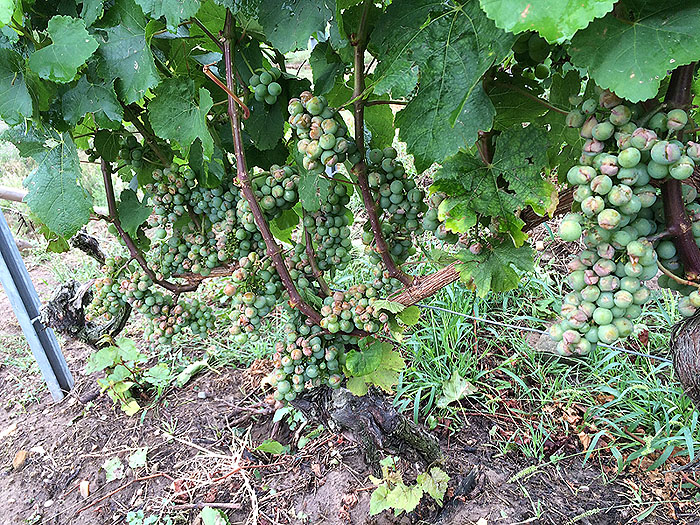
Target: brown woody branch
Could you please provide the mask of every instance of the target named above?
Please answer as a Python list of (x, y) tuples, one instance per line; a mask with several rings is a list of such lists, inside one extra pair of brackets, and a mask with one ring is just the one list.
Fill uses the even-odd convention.
[(323, 276), (323, 272), (319, 269), (316, 258), (315, 252), (313, 246), (311, 232), (304, 226), (305, 243), (306, 243), (305, 249), (311, 271), (314, 278), (317, 281), (324, 296), (330, 296), (331, 292), (329, 287)]
[(111, 177), (112, 173), (110, 164), (101, 158), (101, 167), (108, 206), (108, 220), (114, 225), (125, 244), (132, 258), (137, 262), (152, 281), (162, 287), (177, 294), (195, 290), (198, 286), (200, 282), (183, 285), (176, 284), (166, 280), (158, 279), (154, 272), (148, 265), (143, 255), (136, 245), (131, 237), (123, 228), (120, 221), (116, 205), (116, 201)]
[(376, 204), (368, 183), (367, 168), (365, 160), (364, 131), (364, 108), (366, 104), (363, 94), (365, 90), (364, 65), (364, 55), (367, 44), (367, 16), (370, 3), (366, 0), (364, 6), (357, 34), (353, 40), (354, 52), (354, 90), (353, 94), (355, 138), (356, 145), (361, 155), (361, 160), (352, 168), (356, 176), (375, 241), (376, 248), (388, 272), (390, 277), (398, 279), (404, 286), (411, 286), (412, 277), (404, 273), (398, 266), (392, 257), (382, 231), (376, 208)]
[(228, 113), (231, 123), (236, 162), (237, 177), (241, 190), (250, 208), (256, 225), (261, 234), (267, 248), (267, 254), (270, 258), (290, 299), (290, 306), (296, 308), (313, 322), (318, 325), (321, 320), (321, 315), (303, 300), (292, 279), (281, 252), (281, 248), (277, 243), (262, 212), (253, 190), (247, 169), (242, 138), (240, 118), (235, 100), (228, 91), (235, 92), (231, 44), (233, 37), (233, 17), (228, 9), (225, 20), (223, 45), (228, 103)]
[[(695, 242), (692, 230), (692, 225), (684, 206), (681, 181), (674, 179), (670, 179), (663, 183), (661, 190), (666, 224), (666, 229), (672, 238), (684, 267), (685, 274), (688, 279), (693, 280), (700, 278), (700, 250)], [(695, 63), (691, 64), (677, 68), (672, 74), (665, 100), (667, 106), (673, 108), (689, 108), (692, 96), (691, 90)]]

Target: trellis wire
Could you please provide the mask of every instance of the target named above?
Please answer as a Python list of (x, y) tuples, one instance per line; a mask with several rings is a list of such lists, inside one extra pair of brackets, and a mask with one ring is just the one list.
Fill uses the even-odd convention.
[[(548, 334), (545, 331), (525, 326), (511, 324), (475, 316), (437, 306), (420, 303), (416, 303), (416, 306), (426, 309), (438, 311), (481, 322), (493, 325), (541, 334)], [(663, 357), (636, 351), (616, 346), (601, 343), (597, 343), (598, 346), (641, 357), (643, 357), (667, 363), (672, 364), (671, 360)], [(538, 319), (538, 321), (545, 322), (543, 321)]]

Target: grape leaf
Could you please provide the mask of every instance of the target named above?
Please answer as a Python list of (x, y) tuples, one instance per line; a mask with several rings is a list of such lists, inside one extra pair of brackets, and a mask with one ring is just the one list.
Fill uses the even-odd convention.
[(457, 256), (461, 262), (456, 265), (462, 281), (476, 287), (478, 297), (483, 297), (490, 291), (501, 292), (516, 288), (520, 280), (520, 276), (514, 267), (523, 272), (529, 272), (534, 270), (534, 262), (531, 247), (526, 244), (516, 248), (511, 239), (506, 238), (499, 241), (494, 241), (490, 249), (485, 249), (479, 254), (474, 254), (467, 250), (460, 252)]
[(327, 42), (321, 42), (316, 45), (308, 59), (312, 69), (314, 86), (314, 94), (321, 95), (327, 93), (334, 87), (337, 77), (342, 75), (345, 70), (345, 65), (340, 57), (331, 47)]
[(289, 244), (294, 244), (292, 240), (292, 234), (299, 222), (299, 215), (292, 209), (284, 211), (281, 215), (269, 222), (270, 229), (273, 235), (282, 242)]
[(90, 27), (94, 22), (103, 16), (104, 12), (104, 0), (83, 0), (80, 15), (85, 22), (86, 27)]
[(382, 147), (391, 146), (395, 137), (394, 118), (394, 114), (390, 106), (385, 104), (381, 104), (370, 106), (365, 108), (365, 125), (372, 135), (372, 140), (371, 142), (374, 147)]
[(376, 343), (363, 350), (358, 351), (353, 350), (348, 353), (346, 359), (346, 367), (352, 376), (363, 376), (372, 373), (380, 366), (384, 349), (381, 343)]
[(480, 0), (481, 6), (488, 16), (494, 20), (497, 26), (509, 32), (518, 33), (525, 31), (536, 31), (551, 43), (570, 39), (577, 31), (586, 27), (594, 19), (602, 16), (611, 11), (616, 0), (591, 0), (584, 2), (577, 0), (558, 0), (554, 3), (550, 0)]
[(116, 87), (119, 97), (127, 104), (140, 100), (145, 94), (148, 89), (152, 88), (158, 84), (159, 78), (151, 51), (146, 42), (145, 33), (146, 24), (144, 15), (139, 6), (135, 4), (133, 0), (116, 0), (114, 6), (110, 8), (105, 18), (105, 22), (110, 26), (103, 31), (105, 36), (101, 40), (98, 52), (102, 59), (98, 70), (104, 79), (118, 79)]
[(16, 5), (16, 0), (0, 0), (0, 26), (9, 24), (12, 18)]
[(377, 487), (372, 493), (369, 506), (369, 513), (371, 516), (379, 514), (385, 510), (389, 510), (391, 507), (387, 501), (387, 497), (390, 491), (388, 485), (382, 484)]
[(105, 130), (100, 130), (95, 134), (94, 143), (94, 147), (98, 154), (108, 162), (113, 162), (117, 160), (121, 146), (120, 143), (120, 134)]
[(307, 48), (309, 36), (317, 31), (323, 31), (335, 12), (335, 0), (261, 0), (260, 13), (258, 20), (268, 38), (274, 47), (283, 53)]
[[(321, 202), (327, 200), (330, 185), (330, 181), (322, 175), (310, 173), (304, 170), (299, 170), (302, 171), (298, 185), (299, 197), (304, 209), (309, 212), (313, 213), (318, 211), (321, 206)], [(297, 165), (301, 165), (299, 162)]]
[(420, 316), (420, 309), (417, 305), (413, 305), (406, 308), (401, 312), (396, 317), (404, 324), (408, 326), (413, 326), (417, 324), (419, 320)]
[(396, 124), (400, 129), (399, 136), (407, 145), (408, 151), (414, 155), (416, 168), (419, 172), (453, 154), (466, 145), (474, 144), (478, 136), (478, 130), (490, 130), (495, 112), (481, 85), (481, 77), (487, 69), (507, 55), (514, 37), (497, 28), (485, 15), (476, 2), (448, 4), (439, 0), (406, 0), (392, 3), (378, 22), (372, 37), (379, 52), (386, 52), (386, 57), (380, 65), (373, 81), (379, 82), (395, 61), (401, 60), (403, 69), (413, 62), (419, 66), (419, 88), (415, 96), (396, 117)]
[(253, 100), (249, 107), (251, 112), (249, 118), (244, 121), (244, 129), (259, 150), (265, 151), (274, 148), (277, 144), (279, 140), (283, 138), (285, 118), (283, 111), (282, 104), (269, 105), (262, 101)]
[(113, 480), (122, 479), (124, 476), (124, 466), (119, 458), (115, 456), (105, 461), (102, 466), (105, 471), (106, 475), (105, 480), (108, 483)]
[(88, 33), (83, 20), (70, 17), (57, 15), (50, 19), (48, 25), (48, 30), (52, 43), (34, 52), (29, 58), (28, 67), (42, 78), (61, 83), (70, 82), (75, 76), (79, 67), (97, 50), (98, 44), (94, 37)]
[(371, 80), (374, 92), (378, 95), (387, 94), (391, 92), (395, 97), (407, 97), (415, 88), (418, 83), (418, 66), (411, 61), (400, 57), (385, 67), (376, 81)]
[[(369, 343), (365, 344), (365, 340), (361, 341), (360, 351), (352, 351), (348, 353), (346, 360), (346, 376), (348, 376), (347, 387), (354, 395), (361, 396), (367, 393), (369, 385), (376, 386), (391, 394), (393, 386), (398, 383), (400, 371), (405, 367), (405, 363), (399, 353), (394, 350), (391, 344), (369, 339)], [(363, 374), (358, 373), (371, 369), (371, 371)], [(359, 372), (355, 375), (352, 370)]]
[(657, 94), (661, 80), (665, 78), (668, 71), (700, 59), (700, 5), (696, 2), (684, 2), (676, 1), (658, 2), (645, 1), (629, 3), (636, 14), (632, 21), (622, 20), (611, 14), (594, 21), (585, 29), (575, 35), (568, 50), (574, 65), (586, 68), (598, 86), (612, 90), (620, 97), (636, 102), (652, 98)]
[(443, 498), (447, 490), (450, 477), (443, 470), (438, 467), (432, 467), (429, 473), (425, 472), (418, 475), (416, 479), (417, 484), (421, 486), (423, 490), (441, 506), (442, 506)]
[(122, 226), (131, 237), (135, 237), (137, 228), (147, 220), (152, 211), (152, 207), (148, 206), (147, 202), (138, 201), (138, 197), (134, 191), (130, 189), (126, 189), (122, 191), (118, 205), (118, 214)]
[(145, 14), (149, 15), (155, 19), (165, 17), (168, 30), (175, 30), (182, 20), (188, 19), (198, 13), (200, 5), (200, 0), (136, 0)]
[(9, 125), (15, 125), (32, 116), (33, 108), (32, 99), (26, 83), (24, 71), (24, 61), (18, 53), (10, 49), (0, 48), (0, 117)]
[[(520, 76), (512, 77), (500, 72), (496, 77), (496, 82), (487, 84), (486, 91), (496, 111), (493, 125), (494, 129), (503, 130), (520, 123), (534, 121), (548, 111), (546, 107), (532, 98), (532, 96), (539, 97), (543, 96), (543, 90), (538, 82), (530, 80)], [(512, 85), (532, 95), (528, 96), (521, 91), (516, 91)]]
[(465, 397), (473, 394), (477, 392), (476, 387), (469, 381), (461, 377), (458, 371), (454, 370), (449, 380), (442, 382), (442, 394), (436, 403), (439, 408), (445, 408), (451, 403), (460, 400)]
[(496, 140), (493, 162), (487, 165), (469, 153), (460, 153), (446, 160), (436, 174), (432, 189), (445, 192), (448, 196), (439, 206), (439, 215), (449, 229), (456, 232), (463, 232), (476, 224), (479, 214), (497, 218), (499, 231), (508, 233), (519, 247), (527, 237), (522, 231), (524, 223), (516, 214), (528, 205), (538, 214), (551, 213), (556, 205), (556, 188), (540, 174), (547, 164), (547, 138), (544, 130), (530, 126), (517, 126), (504, 131)]
[(254, 449), (255, 450), (268, 453), (274, 455), (279, 455), (288, 454), (290, 450), (289, 445), (283, 445), (277, 441), (271, 439), (267, 439)]
[(386, 497), (386, 503), (390, 508), (394, 509), (395, 515), (399, 515), (402, 512), (412, 512), (417, 506), (423, 495), (423, 491), (422, 487), (417, 485), (410, 486), (400, 483), (393, 487)]
[(119, 126), (123, 118), (123, 110), (117, 99), (112, 84), (91, 84), (84, 75), (78, 82), (76, 86), (65, 93), (62, 99), (63, 116), (67, 123), (74, 125), (87, 113), (94, 113), (96, 121), (104, 126), (105, 120), (112, 121)]
[(203, 156), (205, 160), (210, 160), (213, 153), (213, 139), (207, 125), (207, 113), (214, 103), (207, 89), (202, 87), (199, 90), (199, 104), (194, 100), (196, 93), (194, 83), (191, 79), (170, 78), (164, 81), (153, 91), (156, 96), (148, 105), (149, 119), (154, 131), (159, 137), (176, 142), (185, 156), (189, 153), (190, 147), (197, 138), (202, 141)]
[(10, 128), (3, 134), (3, 138), (13, 143), (19, 149), (21, 156), (30, 156), (36, 161), (36, 167), (25, 179), (22, 184), (29, 190), (25, 200), (34, 214), (53, 232), (65, 238), (70, 238), (83, 226), (88, 223), (92, 210), (92, 202), (89, 194), (80, 186), (81, 168), (75, 145), (68, 133), (59, 134), (55, 132), (41, 134), (34, 130), (26, 130), (18, 128)]

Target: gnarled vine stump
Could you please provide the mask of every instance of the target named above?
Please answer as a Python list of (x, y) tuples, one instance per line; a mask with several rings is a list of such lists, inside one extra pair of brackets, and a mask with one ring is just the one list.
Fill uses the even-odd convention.
[(44, 324), (59, 332), (84, 342), (89, 345), (96, 348), (105, 345), (105, 336), (116, 337), (124, 328), (131, 312), (131, 308), (127, 303), (110, 321), (103, 323), (98, 323), (86, 320), (85, 309), (92, 300), (92, 280), (82, 285), (73, 279), (57, 287), (50, 300), (41, 306), (41, 319)]
[(304, 413), (307, 417), (320, 420), (339, 430), (348, 430), (359, 440), (369, 465), (376, 469), (381, 458), (390, 454), (395, 454), (414, 461), (422, 461), (428, 465), (442, 461), (442, 454), (437, 438), (404, 416), (377, 390), (372, 389), (364, 396), (356, 396), (344, 388), (333, 390), (326, 388), (320, 388), (309, 396), (297, 400), (292, 404)]
[(685, 392), (699, 410), (700, 408), (700, 311), (694, 315), (677, 323), (673, 328), (670, 339), (670, 345), (673, 355), (674, 370), (683, 387)]

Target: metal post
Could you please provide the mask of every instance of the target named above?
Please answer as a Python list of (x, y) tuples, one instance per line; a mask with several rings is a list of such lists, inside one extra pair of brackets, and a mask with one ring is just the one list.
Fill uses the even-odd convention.
[(63, 398), (66, 392), (72, 388), (74, 381), (52, 329), (44, 326), (40, 320), (40, 302), (3, 213), (0, 210), (0, 280), (44, 378), (53, 399), (57, 401)]

